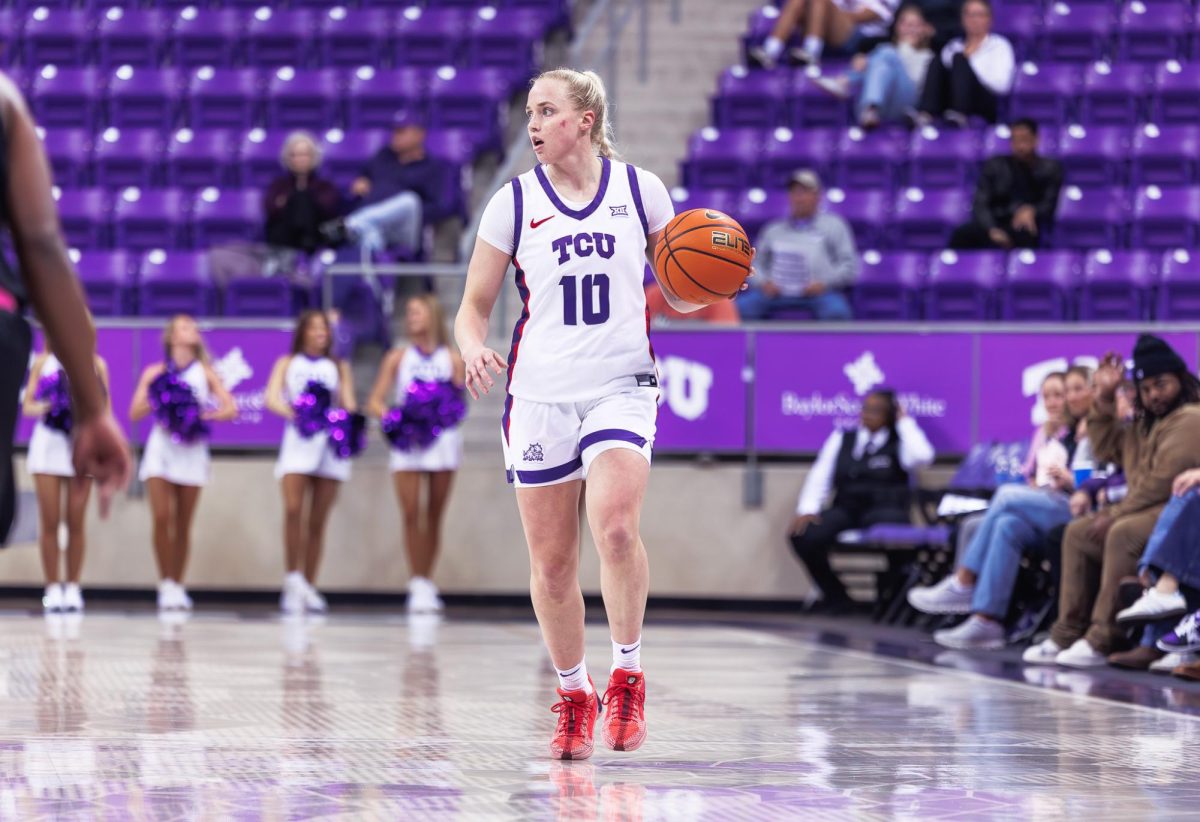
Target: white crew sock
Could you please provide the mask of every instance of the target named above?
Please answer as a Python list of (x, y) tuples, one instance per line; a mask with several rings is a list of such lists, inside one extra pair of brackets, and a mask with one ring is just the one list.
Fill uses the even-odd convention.
[(589, 680), (585, 661), (581, 660), (579, 664), (565, 670), (556, 670), (558, 676), (560, 689), (566, 691), (584, 691), (591, 694), (592, 688)]
[(803, 48), (812, 58), (819, 59), (822, 55), (824, 43), (823, 39), (817, 36), (805, 36), (803, 43)]
[(773, 37), (768, 37), (763, 44), (763, 49), (772, 60), (777, 59), (782, 53), (784, 48), (784, 44), (780, 39)]
[(641, 635), (634, 642), (626, 644), (619, 643), (614, 640), (612, 644), (613, 658), (613, 670), (619, 668), (632, 673), (638, 673), (642, 671), (640, 663)]
[(291, 587), (298, 590), (307, 587), (307, 582), (303, 575), (300, 571), (292, 571), (287, 573), (285, 580), (286, 584)]

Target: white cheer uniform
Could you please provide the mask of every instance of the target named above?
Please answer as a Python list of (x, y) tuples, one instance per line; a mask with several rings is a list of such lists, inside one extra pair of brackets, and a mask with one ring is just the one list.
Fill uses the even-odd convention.
[[(73, 451), (71, 439), (68, 435), (45, 424), (44, 420), (37, 420), (27, 449), (27, 466), (29, 473), (69, 478), (75, 476), (72, 461)], [(61, 365), (54, 354), (48, 354), (42, 368), (41, 377), (48, 377), (63, 370)]]
[(599, 187), (591, 203), (569, 203), (558, 195), (541, 165), (516, 178), (493, 197), (484, 212), (478, 237), (513, 257), (523, 309), (513, 333), (502, 436), (508, 479), (518, 486), (547, 485), (586, 477), (592, 461), (606, 449), (629, 448), (650, 459), (656, 425), (658, 389), (643, 288), (647, 237), (663, 229), (673, 216), (673, 206), (664, 185), (654, 174), (603, 157)]
[[(202, 440), (191, 444), (173, 441), (170, 432), (159, 423), (155, 422), (145, 447), (138, 477), (143, 482), (152, 478), (159, 478), (178, 485), (202, 487), (208, 483), (211, 461), (208, 443)], [(200, 361), (195, 361), (179, 373), (180, 379), (191, 387), (202, 410), (209, 408), (211, 395), (204, 367)]]
[[(421, 450), (402, 451), (392, 447), (389, 465), (391, 471), (456, 471), (461, 463), (463, 442), (461, 429), (457, 426), (442, 432), (430, 446)], [(453, 359), (448, 348), (443, 345), (427, 356), (417, 346), (409, 346), (405, 351), (397, 370), (394, 401), (395, 405), (402, 406), (406, 400), (408, 389), (414, 381), (451, 381), (453, 376)]]
[[(277, 479), (289, 474), (315, 476), (344, 482), (350, 478), (351, 460), (337, 458), (328, 444), (328, 431), (321, 431), (309, 438), (303, 438), (293, 423), (289, 422), (285, 428), (275, 471)], [(309, 358), (301, 354), (292, 356), (285, 372), (284, 385), (285, 400), (291, 405), (310, 382), (318, 382), (330, 391), (334, 408), (339, 405), (340, 372), (336, 362), (329, 358)]]

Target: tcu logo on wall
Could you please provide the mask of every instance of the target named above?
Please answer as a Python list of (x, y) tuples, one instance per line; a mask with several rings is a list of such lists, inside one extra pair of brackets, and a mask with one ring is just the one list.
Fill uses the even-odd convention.
[(668, 356), (660, 359), (659, 366), (662, 393), (660, 401), (664, 400), (673, 414), (683, 419), (691, 421), (697, 420), (707, 412), (714, 375), (713, 369), (705, 364), (673, 356)]

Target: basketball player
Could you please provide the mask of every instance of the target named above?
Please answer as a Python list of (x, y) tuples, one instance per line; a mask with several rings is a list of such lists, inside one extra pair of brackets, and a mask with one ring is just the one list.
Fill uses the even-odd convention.
[[(640, 513), (648, 478), (658, 397), (654, 362), (648, 339), (642, 278), (647, 250), (651, 255), (674, 211), (665, 187), (655, 175), (619, 161), (613, 148), (604, 85), (595, 73), (561, 69), (540, 74), (532, 84), (527, 103), (528, 133), (540, 164), (501, 189), (486, 206), (469, 268), (465, 294), (456, 322), (456, 337), (465, 360), (468, 391), (476, 397), (494, 386), (492, 375), (508, 369), (502, 441), (508, 478), (514, 487), (531, 558), (531, 595), (540, 626), (559, 677), (558, 721), (550, 751), (556, 759), (584, 759), (592, 753), (594, 724), (603, 705), (608, 708), (603, 730), (604, 742), (615, 750), (633, 751), (645, 741), (644, 680), (640, 661), (641, 631), (648, 586), (647, 554), (639, 536)], [(612, 636), (613, 664), (605, 694), (597, 694), (584, 663), (584, 603), (577, 578), (582, 480), (587, 479), (586, 512), (601, 559), (601, 586)], [(485, 345), (489, 319), (510, 262), (516, 267), (516, 284), (523, 303), (507, 361)], [(674, 308), (688, 313), (702, 307), (681, 301), (664, 284), (663, 291)]]

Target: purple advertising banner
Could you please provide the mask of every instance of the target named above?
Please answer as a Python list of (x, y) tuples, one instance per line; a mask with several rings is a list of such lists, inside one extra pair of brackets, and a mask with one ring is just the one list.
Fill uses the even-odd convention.
[(905, 333), (876, 333), (848, 334), (789, 332), (766, 332), (756, 335), (756, 385), (755, 446), (765, 452), (817, 452), (835, 428), (857, 424), (863, 397), (874, 388), (892, 388), (909, 414), (915, 418), (938, 451), (963, 454), (971, 447), (972, 389), (972, 335), (964, 333), (925, 334)]
[[(982, 441), (1015, 441), (1028, 438), (1035, 426), (1045, 419), (1040, 397), (1040, 385), (1046, 375), (1078, 364), (1093, 367), (1111, 350), (1127, 358), (1131, 356), (1137, 333), (1047, 334), (1021, 333), (980, 334), (980, 396), (978, 437)], [(1192, 332), (1166, 332), (1159, 335), (1178, 352), (1195, 372), (1197, 364), (1197, 336)]]
[(746, 363), (747, 334), (740, 331), (689, 332), (656, 331), (651, 334), (661, 381), (661, 398), (657, 422), (656, 451), (744, 451), (746, 447), (746, 388), (741, 376)]

